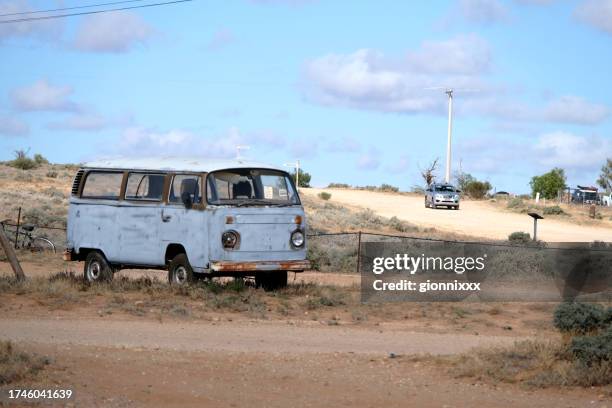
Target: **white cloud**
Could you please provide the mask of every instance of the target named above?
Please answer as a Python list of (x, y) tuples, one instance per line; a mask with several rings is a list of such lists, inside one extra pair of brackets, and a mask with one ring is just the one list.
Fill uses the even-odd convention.
[(25, 123), (18, 119), (12, 116), (4, 115), (0, 115), (0, 135), (13, 136), (25, 136), (29, 134), (29, 126)]
[(534, 106), (517, 101), (502, 101), (498, 99), (488, 98), (477, 101), (472, 101), (466, 109), (505, 120), (510, 120), (515, 122), (541, 122), (562, 123), (584, 125), (594, 125), (602, 122), (611, 116), (612, 110), (605, 105), (588, 101), (581, 97), (570, 95), (565, 95), (551, 100), (541, 106)]
[(196, 155), (209, 158), (235, 158), (237, 153), (236, 145), (249, 146), (250, 150), (246, 150), (241, 154), (246, 157), (255, 157), (259, 152), (285, 148), (286, 143), (283, 138), (269, 131), (255, 132), (245, 135), (236, 128), (231, 128), (222, 134), (216, 135), (202, 136), (190, 130), (177, 128), (165, 131), (139, 126), (132, 126), (125, 129), (118, 144), (110, 149), (112, 154), (137, 154), (153, 156), (167, 155), (188, 156)]
[(361, 170), (371, 171), (379, 168), (381, 163), (380, 157), (381, 155), (379, 151), (374, 148), (370, 148), (368, 151), (360, 156), (357, 161), (357, 168)]
[(18, 88), (12, 91), (11, 98), (13, 105), (16, 109), (23, 111), (74, 111), (78, 110), (78, 105), (68, 99), (73, 91), (71, 87), (65, 86), (52, 85), (46, 80), (39, 80), (31, 85)]
[(574, 16), (583, 22), (609, 34), (612, 34), (612, 0), (586, 0), (575, 9)]
[(136, 14), (128, 12), (114, 12), (112, 13), (104, 13), (86, 17), (78, 28), (76, 34), (74, 45), (77, 49), (84, 51), (118, 53), (126, 52), (139, 45), (143, 45), (151, 38), (154, 33), (154, 29)]
[(471, 22), (484, 24), (488, 23), (504, 21), (508, 20), (509, 16), (508, 10), (499, 0), (460, 0), (458, 6), (459, 11), (465, 19)]
[(221, 49), (226, 47), (230, 45), (235, 42), (235, 36), (229, 29), (223, 28), (215, 32), (213, 36), (210, 40), (207, 45), (207, 49), (213, 51)]
[(353, 153), (361, 151), (361, 144), (356, 139), (349, 137), (344, 137), (342, 138), (331, 141), (327, 147), (327, 151), (334, 153)]
[[(387, 112), (418, 113), (425, 112), (444, 112), (445, 100), (439, 94), (425, 88), (437, 86), (451, 86), (459, 88), (485, 88), (479, 76), (489, 69), (490, 54), (487, 43), (475, 35), (456, 37), (447, 41), (424, 43), (420, 49), (408, 53), (404, 59), (391, 59), (374, 50), (362, 49), (350, 54), (331, 54), (317, 58), (308, 62), (304, 70), (306, 85), (304, 91), (306, 98), (325, 105), (335, 105)], [(443, 61), (446, 57), (453, 61)]]
[(490, 49), (488, 43), (483, 39), (473, 34), (471, 35), (461, 35), (445, 41), (424, 41), (420, 49), (413, 52), (409, 52), (407, 57), (408, 63), (412, 69), (416, 72), (431, 74), (452, 74), (475, 75), (483, 73), (489, 70), (491, 61)]
[(116, 149), (118, 154), (134, 154), (154, 156), (169, 155), (180, 155), (191, 156), (195, 155), (212, 158), (226, 158), (235, 157), (236, 153), (235, 145), (243, 143), (236, 129), (230, 130), (226, 136), (214, 138), (204, 138), (188, 130), (174, 129), (167, 131), (159, 131), (142, 127), (129, 127), (123, 133)]
[[(54, 40), (58, 38), (62, 31), (62, 24), (61, 19), (53, 19), (51, 20), (26, 21), (3, 24), (0, 24), (0, 42), (6, 39), (13, 38), (29, 38), (31, 37), (43, 40)], [(0, 14), (4, 15), (13, 14), (13, 15), (3, 17), (3, 20), (18, 19), (25, 17), (14, 13), (21, 13), (34, 11), (27, 0), (0, 1)]]
[(132, 118), (128, 116), (119, 117), (115, 118), (107, 117), (97, 113), (87, 112), (79, 112), (61, 120), (48, 123), (46, 127), (51, 130), (90, 132), (96, 132), (110, 127), (121, 126), (125, 126), (131, 122)]
[(611, 112), (607, 106), (587, 101), (583, 98), (574, 96), (563, 96), (551, 102), (544, 110), (544, 117), (548, 120), (554, 122), (584, 124), (596, 124), (606, 119), (610, 116)]
[(612, 150), (612, 139), (594, 136), (579, 136), (568, 132), (560, 131), (545, 134), (539, 137), (535, 145), (534, 152), (540, 162), (546, 165), (565, 168), (576, 169), (587, 169), (596, 167), (603, 163)]

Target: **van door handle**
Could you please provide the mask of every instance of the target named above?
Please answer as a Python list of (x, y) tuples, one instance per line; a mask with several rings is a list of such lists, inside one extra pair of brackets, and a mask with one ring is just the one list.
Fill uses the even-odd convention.
[(171, 220), (172, 216), (170, 215), (166, 215), (165, 216), (164, 211), (162, 208), (161, 216), (162, 222), (169, 222)]

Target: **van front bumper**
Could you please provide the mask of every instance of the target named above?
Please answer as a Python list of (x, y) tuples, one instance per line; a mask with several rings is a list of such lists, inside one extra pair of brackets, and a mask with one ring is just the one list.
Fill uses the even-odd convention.
[(244, 262), (222, 261), (212, 261), (210, 269), (215, 272), (238, 272), (261, 271), (293, 271), (300, 272), (309, 269), (311, 266), (309, 260), (294, 260), (290, 261), (262, 261)]

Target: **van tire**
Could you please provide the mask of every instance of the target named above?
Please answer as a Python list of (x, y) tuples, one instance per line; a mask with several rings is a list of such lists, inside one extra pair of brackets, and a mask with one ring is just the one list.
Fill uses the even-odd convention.
[(89, 283), (100, 282), (107, 282), (113, 280), (113, 271), (103, 254), (98, 251), (92, 251), (86, 256), (84, 267), (84, 280)]
[(193, 270), (187, 258), (186, 254), (182, 253), (175, 256), (169, 264), (168, 269), (168, 280), (171, 285), (181, 286), (190, 284), (194, 282), (194, 275)]
[(288, 282), (288, 275), (286, 271), (279, 272), (275, 271), (276, 272), (260, 272), (255, 275), (255, 283), (257, 288), (262, 288), (266, 291), (271, 291), (281, 289), (286, 287)]

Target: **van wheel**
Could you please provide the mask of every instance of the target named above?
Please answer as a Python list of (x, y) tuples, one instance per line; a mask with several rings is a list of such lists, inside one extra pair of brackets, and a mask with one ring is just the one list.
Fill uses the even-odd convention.
[(288, 280), (288, 275), (286, 271), (280, 272), (260, 272), (255, 275), (255, 281), (256, 287), (261, 288), (267, 291), (271, 291), (284, 288), (287, 286)]
[(84, 266), (84, 277), (85, 281), (92, 283), (94, 282), (111, 281), (113, 277), (113, 271), (102, 253), (96, 251), (92, 251), (87, 255)]
[(184, 285), (191, 284), (194, 280), (194, 276), (192, 268), (189, 263), (186, 254), (177, 254), (172, 260), (169, 265), (168, 270), (168, 279), (170, 284), (179, 286)]

